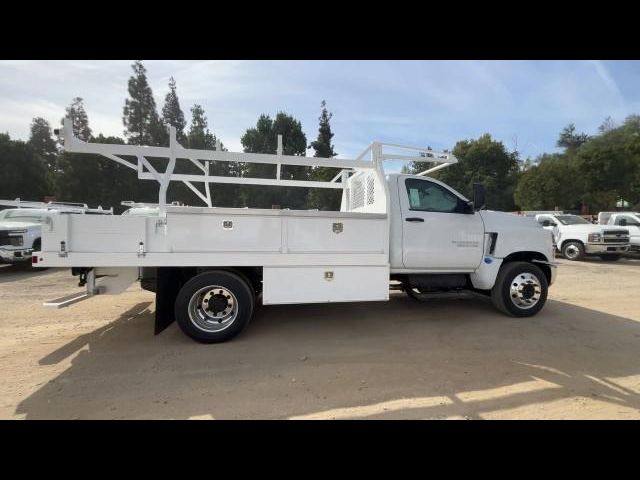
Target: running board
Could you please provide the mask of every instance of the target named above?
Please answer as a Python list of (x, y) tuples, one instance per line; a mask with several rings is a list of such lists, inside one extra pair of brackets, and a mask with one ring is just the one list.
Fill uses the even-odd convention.
[(54, 309), (59, 309), (67, 307), (71, 305), (88, 299), (94, 296), (94, 295), (85, 291), (81, 292), (72, 294), (52, 300), (43, 303), (43, 307)]

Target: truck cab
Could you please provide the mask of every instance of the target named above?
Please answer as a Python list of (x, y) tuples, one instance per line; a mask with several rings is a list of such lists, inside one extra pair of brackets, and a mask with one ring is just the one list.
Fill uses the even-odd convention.
[(536, 219), (542, 227), (552, 232), (557, 251), (567, 259), (573, 261), (580, 260), (588, 256), (597, 256), (606, 261), (617, 261), (629, 248), (629, 230), (620, 228), (609, 228), (593, 224), (578, 215), (559, 213), (545, 213), (536, 215)]
[(47, 209), (17, 208), (15, 209), (7, 209), (0, 211), (0, 263), (18, 264), (24, 262), (31, 262), (31, 256), (33, 251), (38, 251), (41, 246), (41, 226), (51, 214)]
[(640, 252), (640, 212), (612, 212), (609, 216), (606, 225), (618, 226), (628, 230), (630, 237), (630, 246), (629, 250), (635, 252)]

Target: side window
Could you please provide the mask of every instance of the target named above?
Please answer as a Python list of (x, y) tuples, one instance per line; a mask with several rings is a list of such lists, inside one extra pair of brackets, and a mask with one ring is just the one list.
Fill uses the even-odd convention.
[(624, 224), (627, 226), (637, 226), (639, 225), (638, 221), (633, 218), (633, 217), (624, 215), (626, 216), (620, 216), (616, 219), (615, 224), (616, 225), (621, 225), (621, 220), (626, 220), (626, 222), (622, 222), (622, 224)]
[(409, 203), (411, 210), (452, 213), (462, 213), (461, 200), (454, 194), (440, 185), (431, 182), (427, 180), (422, 180), (409, 178), (405, 180)]

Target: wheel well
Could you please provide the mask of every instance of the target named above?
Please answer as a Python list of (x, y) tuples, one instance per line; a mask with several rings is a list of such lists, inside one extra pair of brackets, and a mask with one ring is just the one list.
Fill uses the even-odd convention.
[(39, 237), (33, 241), (32, 248), (35, 248), (37, 244), (41, 246), (41, 238)]
[(226, 271), (232, 272), (237, 274), (244, 278), (253, 289), (257, 296), (262, 290), (263, 267), (201, 267), (203, 268), (198, 268), (196, 274), (211, 270)]
[(563, 249), (565, 244), (569, 242), (579, 243), (584, 246), (584, 244), (581, 240), (573, 239), (565, 239), (567, 240), (563, 240), (560, 245), (560, 250), (562, 250)]
[[(523, 261), (533, 263), (532, 260), (539, 260), (547, 262), (552, 261), (540, 252), (528, 251), (522, 251), (520, 252), (515, 252), (505, 257), (503, 261), (503, 265), (510, 262), (519, 261)], [(535, 263), (543, 272), (547, 278), (547, 282), (551, 282), (551, 267), (548, 265), (540, 263)]]

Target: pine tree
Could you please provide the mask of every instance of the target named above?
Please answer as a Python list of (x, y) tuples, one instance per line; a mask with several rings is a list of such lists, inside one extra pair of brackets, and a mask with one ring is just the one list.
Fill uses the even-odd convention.
[(162, 110), (162, 121), (167, 131), (168, 131), (170, 125), (176, 127), (176, 139), (182, 144), (186, 138), (184, 130), (186, 125), (184, 114), (181, 109), (178, 97), (176, 91), (176, 84), (175, 79), (171, 76), (169, 83), (170, 90), (165, 97), (165, 103)]
[(30, 130), (30, 137), (28, 143), (33, 149), (37, 155), (41, 157), (45, 164), (50, 175), (54, 175), (57, 170), (57, 159), (58, 151), (56, 143), (52, 137), (52, 131), (48, 121), (41, 117), (33, 118)]
[(589, 140), (589, 136), (585, 133), (577, 133), (575, 125), (571, 123), (562, 130), (557, 141), (556, 145), (559, 147), (564, 148), (566, 153), (573, 153), (583, 144)]
[[(70, 118), (72, 121), (74, 135), (83, 141), (89, 141), (92, 135), (92, 131), (89, 126), (88, 116), (84, 108), (82, 97), (75, 97), (70, 105), (66, 109), (65, 118)], [(63, 123), (64, 119), (60, 121)]]
[(201, 105), (195, 104), (191, 109), (192, 117), (187, 139), (188, 141), (189, 148), (194, 149), (213, 150), (215, 147), (216, 138), (210, 131), (208, 127), (208, 120)]
[(132, 66), (134, 74), (128, 80), (128, 91), (130, 98), (126, 99), (123, 111), (123, 123), (125, 127), (124, 133), (129, 144), (146, 145), (166, 145), (168, 141), (168, 135), (157, 113), (154, 97), (146, 76), (146, 70), (140, 61), (136, 61)]
[[(218, 140), (215, 134), (209, 129), (208, 120), (202, 105), (195, 104), (191, 109), (192, 118), (186, 140), (188, 148), (204, 150), (216, 150)], [(210, 186), (213, 205), (231, 207), (239, 205), (238, 194), (238, 186), (229, 184), (215, 184)], [(237, 175), (234, 169), (235, 165), (228, 162), (220, 161), (214, 161), (210, 163), (209, 172), (212, 176), (232, 176)], [(176, 189), (177, 194), (184, 203), (190, 203), (193, 199), (194, 194), (183, 185), (178, 185)], [(185, 172), (201, 175), (203, 172), (192, 165), (187, 165)], [(220, 141), (220, 147), (221, 151), (225, 151), (224, 145)], [(200, 203), (199, 198), (196, 202)]]
[[(319, 125), (318, 136), (316, 140), (310, 144), (309, 148), (313, 148), (315, 151), (314, 157), (319, 158), (331, 158), (337, 155), (331, 142), (334, 135), (331, 130), (330, 121), (333, 115), (327, 111), (325, 99), (321, 103), (321, 114), (319, 118)], [(328, 189), (312, 189), (309, 193), (308, 203), (311, 208), (316, 208), (322, 210), (340, 210), (341, 195), (339, 191)], [(311, 172), (310, 179), (320, 181), (329, 181), (335, 177), (339, 171), (339, 169), (327, 167), (314, 167)]]

